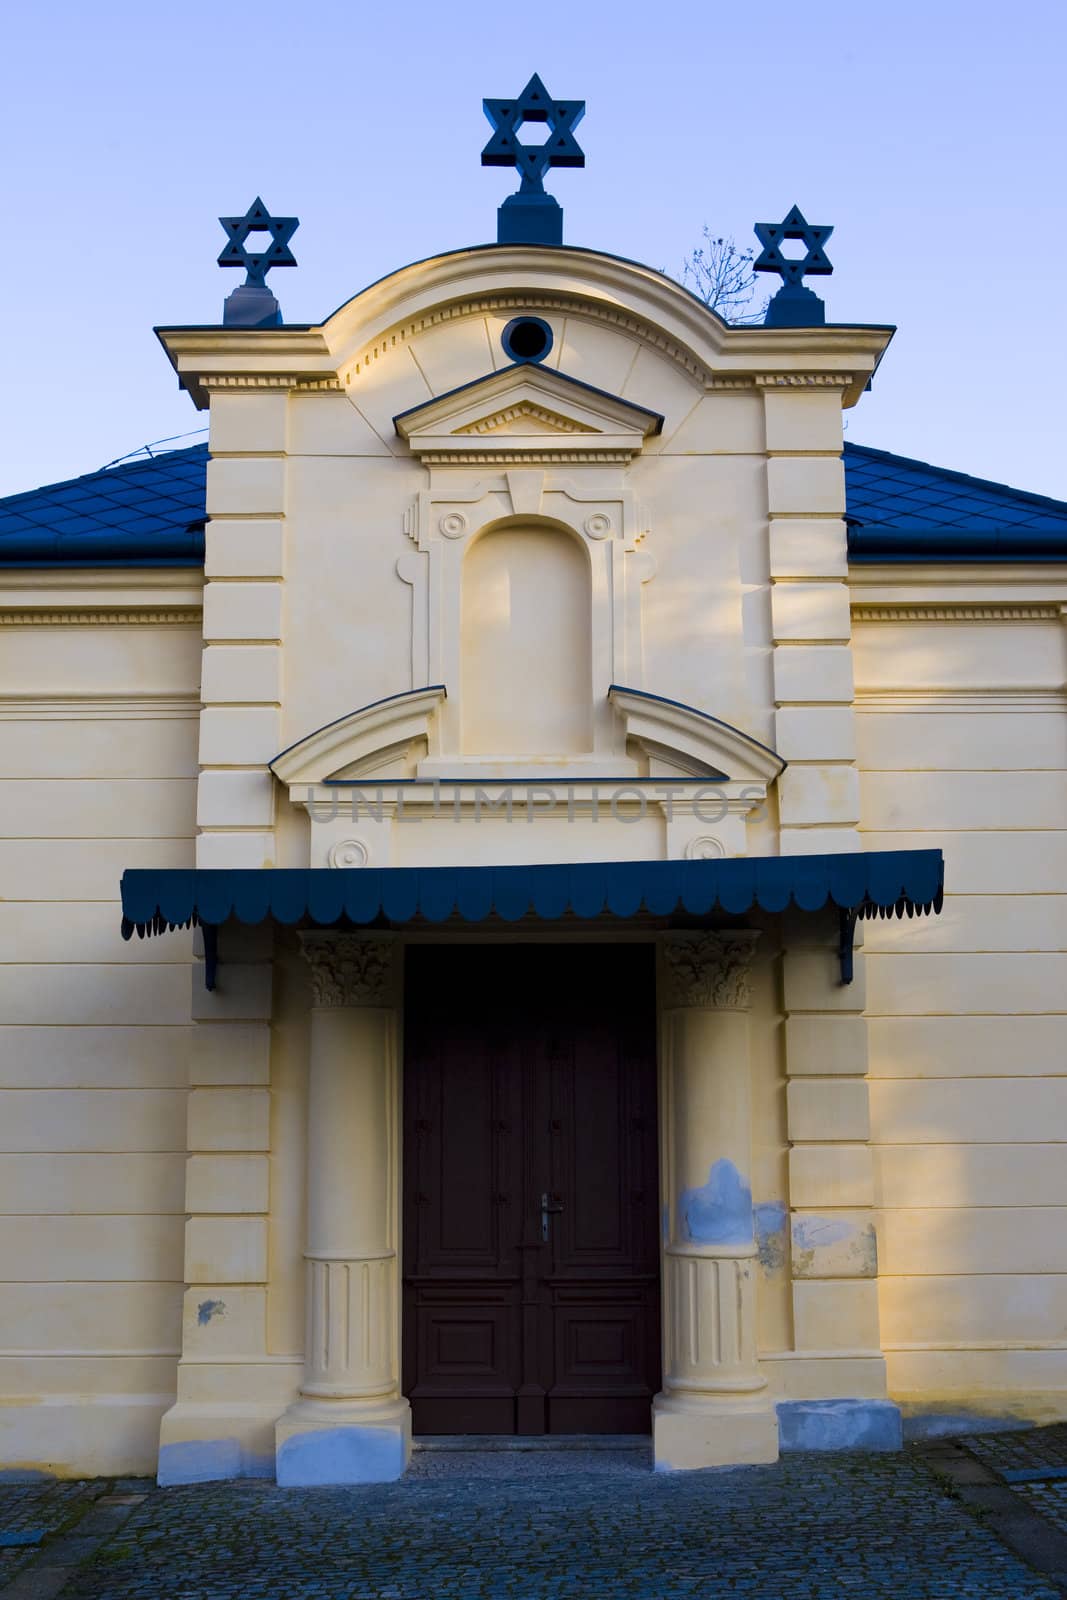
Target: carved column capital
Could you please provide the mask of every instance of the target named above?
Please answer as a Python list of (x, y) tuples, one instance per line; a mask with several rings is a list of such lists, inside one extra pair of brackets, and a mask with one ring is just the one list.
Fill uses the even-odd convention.
[(321, 1009), (347, 1007), (388, 1007), (397, 1005), (397, 969), (395, 936), (387, 934), (338, 933), (316, 930), (299, 934), (303, 950), (311, 972), (314, 1008)]
[(668, 934), (662, 940), (664, 986), (663, 1003), (666, 1008), (697, 1008), (731, 1010), (745, 1010), (751, 1005), (750, 968), (759, 934), (758, 930), (727, 931), (694, 930)]

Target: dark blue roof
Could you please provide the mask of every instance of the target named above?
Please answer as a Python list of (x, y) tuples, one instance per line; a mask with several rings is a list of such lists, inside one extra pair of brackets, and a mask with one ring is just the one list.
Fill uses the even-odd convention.
[(0, 499), (0, 566), (201, 565), (203, 560), (206, 483), (207, 445), (199, 444)]
[[(854, 561), (993, 560), (1067, 560), (1067, 503), (848, 442), (844, 454), (850, 556)], [(197, 565), (203, 561), (207, 448), (203, 443), (0, 500), (0, 566)]]
[(844, 452), (850, 559), (857, 560), (970, 560), (1067, 559), (1067, 503), (868, 447), (847, 443)]

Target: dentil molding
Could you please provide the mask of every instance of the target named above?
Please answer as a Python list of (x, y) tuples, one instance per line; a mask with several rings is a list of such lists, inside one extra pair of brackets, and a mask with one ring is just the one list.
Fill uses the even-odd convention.
[(851, 607), (853, 621), (876, 623), (881, 622), (979, 622), (996, 621), (1009, 622), (1058, 621), (1067, 609), (1057, 602), (948, 602), (879, 603), (854, 602)]
[(0, 610), (0, 626), (121, 626), (200, 625), (202, 612), (201, 607), (168, 609), (154, 608), (92, 609), (50, 609), (22, 607)]

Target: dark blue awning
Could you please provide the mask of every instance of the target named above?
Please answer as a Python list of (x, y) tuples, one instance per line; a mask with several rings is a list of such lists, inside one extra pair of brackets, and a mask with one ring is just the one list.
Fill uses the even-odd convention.
[(232, 918), (251, 925), (270, 919), (283, 924), (307, 922), (313, 925), (407, 923), (417, 918), (438, 924), (454, 916), (471, 923), (495, 916), (510, 923), (530, 914), (551, 921), (569, 914), (583, 920), (601, 916), (742, 914), (755, 907), (776, 913), (792, 905), (811, 912), (830, 904), (854, 916), (913, 915), (941, 911), (944, 862), (939, 849), (709, 860), (615, 862), (554, 865), (327, 869), (127, 869), (121, 883), (123, 938), (152, 935), (192, 923), (214, 928)]

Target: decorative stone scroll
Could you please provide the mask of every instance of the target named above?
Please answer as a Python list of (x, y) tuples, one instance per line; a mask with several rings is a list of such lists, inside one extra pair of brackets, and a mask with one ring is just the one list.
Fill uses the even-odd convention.
[(750, 968), (759, 934), (758, 929), (723, 932), (701, 930), (671, 934), (663, 940), (664, 1007), (694, 1007), (743, 1011), (751, 1005)]
[(396, 1002), (395, 945), (390, 937), (381, 935), (343, 934), (328, 932), (305, 932), (300, 935), (304, 953), (311, 970), (313, 1001), (315, 1008), (393, 1006)]

